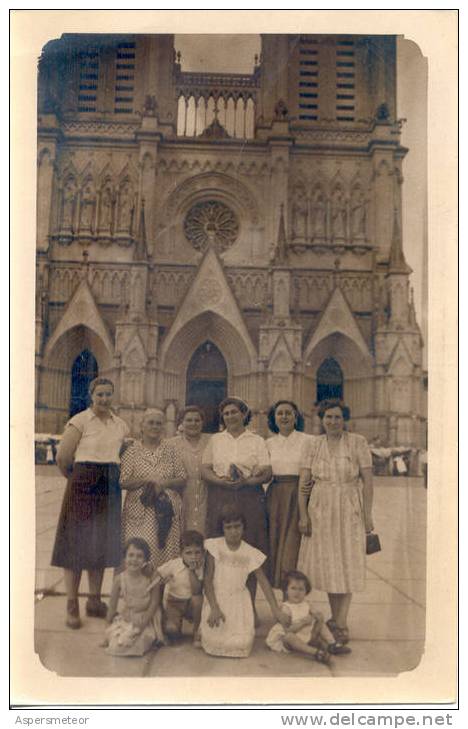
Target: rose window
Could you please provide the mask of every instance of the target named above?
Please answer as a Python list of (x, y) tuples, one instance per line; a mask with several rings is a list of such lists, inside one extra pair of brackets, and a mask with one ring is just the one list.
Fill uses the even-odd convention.
[(223, 203), (216, 201), (208, 201), (195, 204), (189, 211), (184, 222), (184, 233), (196, 250), (203, 251), (210, 245), (214, 245), (219, 251), (223, 251), (230, 247), (236, 240), (239, 232), (239, 223), (233, 211)]

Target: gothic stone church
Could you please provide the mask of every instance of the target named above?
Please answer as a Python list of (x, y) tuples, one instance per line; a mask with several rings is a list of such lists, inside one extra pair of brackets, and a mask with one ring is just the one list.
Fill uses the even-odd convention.
[(400, 145), (400, 127), (396, 114), (396, 38), (392, 36), (265, 35), (250, 74), (185, 72), (172, 35), (66, 35), (45, 45), (39, 64), (36, 365), (37, 431), (60, 432), (70, 415), (86, 407), (86, 386), (96, 374), (108, 376), (116, 383), (116, 408), (137, 435), (142, 412), (151, 405), (166, 410), (169, 434), (173, 433), (178, 412), (187, 402), (201, 405), (207, 413), (209, 429), (216, 429), (216, 406), (227, 393), (242, 397), (253, 407), (253, 428), (265, 435), (267, 407), (279, 398), (294, 399), (305, 413), (307, 432), (319, 432), (315, 404), (326, 396), (342, 396), (352, 409), (351, 429), (390, 444), (424, 445), (426, 408), (422, 366), (422, 339), (415, 315), (401, 235), (402, 161), (407, 150)]

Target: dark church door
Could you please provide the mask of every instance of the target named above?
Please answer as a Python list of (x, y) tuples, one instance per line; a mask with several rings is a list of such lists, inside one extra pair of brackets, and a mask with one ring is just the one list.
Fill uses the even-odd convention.
[(186, 403), (199, 406), (205, 414), (205, 431), (210, 432), (217, 432), (219, 428), (218, 406), (227, 394), (227, 369), (225, 360), (219, 349), (212, 342), (207, 341), (195, 351), (190, 361), (187, 372)]
[(317, 402), (327, 399), (343, 399), (343, 374), (339, 364), (334, 358), (326, 358), (317, 370)]
[(90, 405), (89, 390), (89, 384), (98, 374), (98, 367), (97, 362), (93, 354), (88, 350), (83, 350), (75, 360), (72, 366), (71, 383), (70, 417), (86, 409)]

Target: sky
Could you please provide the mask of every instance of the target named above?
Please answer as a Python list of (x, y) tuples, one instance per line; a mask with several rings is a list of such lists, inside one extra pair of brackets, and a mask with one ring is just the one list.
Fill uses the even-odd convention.
[[(416, 43), (399, 36), (397, 44), (397, 117), (408, 120), (402, 126), (401, 144), (409, 150), (403, 162), (403, 199), (402, 222), (403, 245), (406, 258), (413, 271), (410, 282), (414, 289), (417, 318), (426, 340), (427, 322), (427, 276), (422, 275), (427, 266), (427, 210), (426, 205), (427, 169), (427, 64)], [(255, 54), (260, 54), (260, 35), (175, 35), (175, 48), (182, 53), (182, 69), (186, 71), (209, 71), (243, 73), (252, 73)]]

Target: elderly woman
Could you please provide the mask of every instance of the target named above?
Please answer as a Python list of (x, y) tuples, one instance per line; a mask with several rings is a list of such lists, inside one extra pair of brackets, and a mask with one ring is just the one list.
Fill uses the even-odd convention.
[[(327, 592), (332, 615), (327, 623), (337, 642), (344, 645), (350, 640), (347, 619), (353, 592), (365, 590), (366, 533), (373, 532), (372, 505), (373, 494), (371, 453), (364, 437), (344, 430), (344, 426), (350, 415), (349, 410), (340, 400), (325, 400), (319, 403), (318, 412), (325, 433), (308, 442), (304, 449), (299, 488), (299, 529), (303, 535), (299, 553), (298, 568), (308, 576), (314, 588)], [(307, 504), (312, 479), (312, 490)]]
[(167, 442), (175, 447), (179, 454), (187, 474), (186, 484), (183, 494), (183, 522), (184, 530), (194, 530), (204, 535), (206, 528), (207, 504), (207, 487), (201, 477), (201, 466), (202, 456), (211, 435), (202, 432), (204, 421), (204, 415), (201, 409), (194, 405), (189, 405), (182, 410), (179, 417), (179, 427), (181, 432)]
[(61, 472), (68, 479), (61, 509), (51, 563), (64, 568), (64, 577), (67, 596), (67, 612), (66, 625), (74, 630), (81, 627), (78, 598), (78, 591), (82, 570), (88, 570), (90, 596), (86, 604), (86, 611), (89, 616), (105, 618), (108, 607), (100, 599), (104, 568), (119, 565), (121, 558), (121, 534), (120, 530), (121, 496), (119, 481), (120, 450), (129, 429), (126, 423), (114, 414), (111, 409), (114, 387), (112, 381), (99, 376), (90, 383), (91, 407), (71, 418), (67, 424), (57, 452), (57, 463)]
[(297, 406), (294, 402), (283, 400), (275, 403), (270, 409), (268, 415), (268, 425), (271, 432), (276, 434), (265, 442), (270, 455), (273, 478), (267, 493), (267, 506), (269, 533), (270, 576), (273, 587), (280, 588), (287, 573), (296, 569), (301, 537), (298, 527), (299, 516), (298, 507), (298, 484), (302, 450), (306, 441), (314, 437), (303, 433), (304, 419)]
[(245, 428), (251, 420), (251, 411), (244, 401), (235, 397), (227, 397), (219, 406), (220, 419), (224, 427), (223, 431), (212, 436), (203, 455), (201, 473), (208, 486), (208, 504), (207, 537), (219, 536), (218, 525), (220, 515), (225, 505), (233, 505), (241, 509), (247, 518), (247, 525), (244, 536), (244, 540), (267, 555), (268, 549), (265, 496), (262, 484), (269, 481), (271, 477), (270, 459), (264, 439)]
[(145, 539), (151, 550), (150, 564), (153, 569), (180, 554), (180, 543), (182, 519), (182, 502), (177, 490), (185, 486), (186, 474), (182, 461), (176, 449), (163, 436), (165, 424), (165, 415), (160, 409), (147, 409), (144, 414), (141, 425), (141, 440), (133, 443), (122, 456), (121, 473), (121, 488), (127, 490), (122, 516), (123, 543), (134, 536)]

